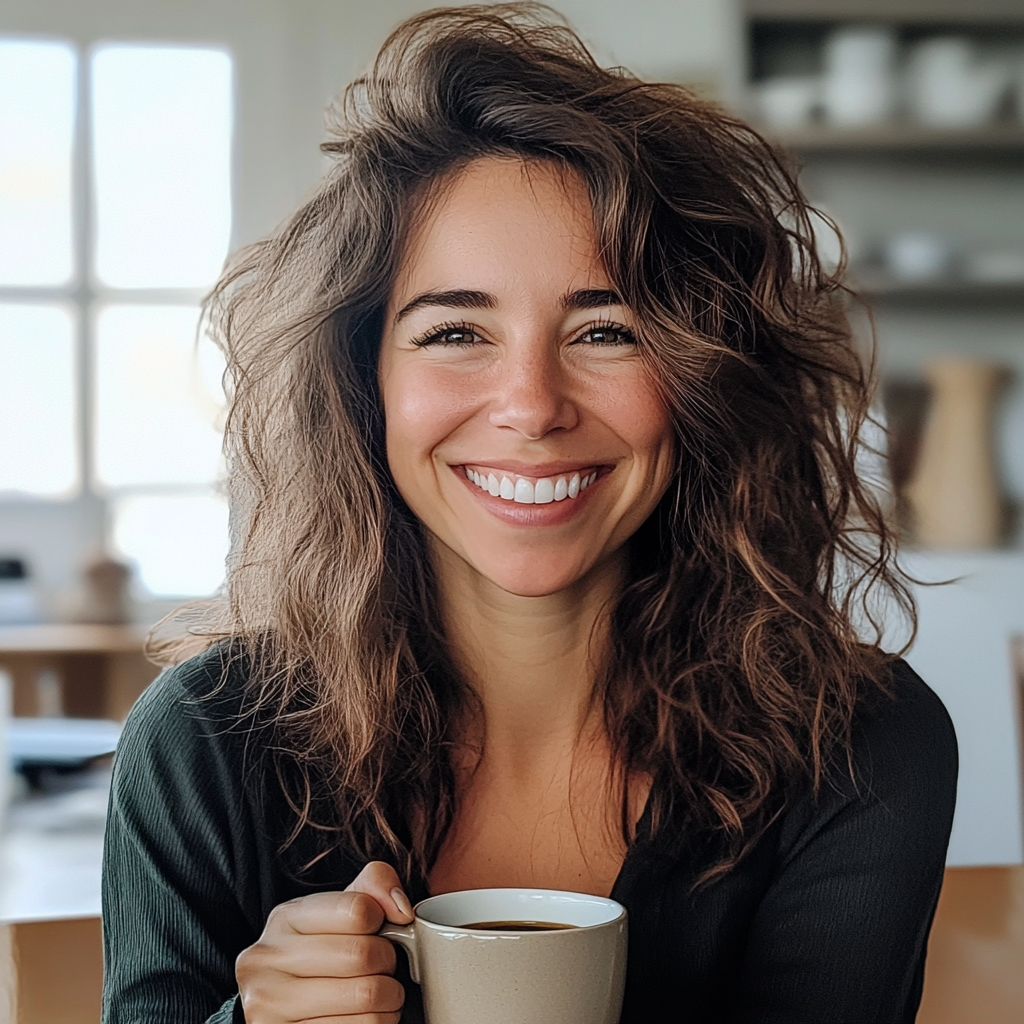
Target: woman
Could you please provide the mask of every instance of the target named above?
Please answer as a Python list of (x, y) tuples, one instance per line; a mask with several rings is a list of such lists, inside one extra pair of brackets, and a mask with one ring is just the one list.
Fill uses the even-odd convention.
[(816, 261), (806, 202), (776, 153), (746, 126), (679, 89), (599, 69), (576, 38), (532, 6), (439, 10), (408, 21), (385, 44), (371, 72), (349, 89), (326, 148), (336, 162), (317, 193), (277, 235), (240, 256), (211, 305), (235, 389), (227, 433), (237, 531), (223, 616), (206, 651), (163, 675), (133, 709), (117, 759), (105, 859), (106, 1022), (386, 1022), (420, 1020), (418, 993), (378, 927), (410, 920), (411, 904), (431, 892), (521, 884), (613, 895), (631, 915), (625, 1021), (913, 1021), (953, 809), (956, 744), (942, 705), (906, 665), (857, 634), (874, 592), (911, 606), (891, 562), (891, 536), (875, 496), (857, 479), (858, 440), (871, 384), (851, 341), (839, 285)]

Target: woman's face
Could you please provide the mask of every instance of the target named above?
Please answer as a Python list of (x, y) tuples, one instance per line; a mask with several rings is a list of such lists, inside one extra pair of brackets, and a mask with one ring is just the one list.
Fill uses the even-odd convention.
[(673, 473), (673, 434), (670, 418), (634, 343), (632, 315), (614, 292), (598, 254), (588, 195), (581, 179), (546, 164), (484, 157), (472, 163), (440, 191), (412, 233), (386, 314), (379, 366), (389, 466), (402, 497), (435, 538), (479, 574), (506, 591), (525, 596), (551, 595), (572, 585), (619, 550), (657, 505)]

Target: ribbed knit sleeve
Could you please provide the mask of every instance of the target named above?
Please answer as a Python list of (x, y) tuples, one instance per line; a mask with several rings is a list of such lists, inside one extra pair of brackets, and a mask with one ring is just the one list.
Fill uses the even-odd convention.
[(942, 884), (946, 851), (954, 810), (957, 774), (957, 744), (951, 720), (938, 699), (902, 661), (894, 666), (893, 686), (898, 699), (884, 703), (879, 713), (864, 716), (855, 733), (853, 751), (857, 781), (837, 771), (816, 801), (796, 805), (782, 824), (773, 880), (760, 902), (749, 928), (734, 1019), (752, 1024), (816, 1024), (829, 1021), (863, 1024), (913, 1024), (921, 998), (928, 936)]
[(141, 698), (129, 717), (115, 759), (104, 858), (103, 908), (106, 979), (102, 1019), (105, 1024), (236, 1024), (244, 1020), (235, 998), (234, 955), (257, 939), (263, 926), (257, 899), (244, 906), (237, 895), (252, 890), (251, 867), (256, 828), (238, 780), (241, 756), (224, 731), (230, 728), (195, 695), (216, 687), (219, 661), (215, 656), (196, 660), (161, 676)]

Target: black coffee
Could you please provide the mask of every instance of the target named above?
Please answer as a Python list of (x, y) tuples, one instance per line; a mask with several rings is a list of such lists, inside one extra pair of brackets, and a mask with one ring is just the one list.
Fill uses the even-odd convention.
[(461, 926), (473, 930), (504, 931), (542, 931), (572, 929), (576, 925), (552, 922), (524, 921), (506, 921), (475, 922)]

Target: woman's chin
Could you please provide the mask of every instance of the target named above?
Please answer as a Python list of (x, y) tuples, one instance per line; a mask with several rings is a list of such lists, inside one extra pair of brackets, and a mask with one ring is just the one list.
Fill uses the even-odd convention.
[(495, 586), (510, 594), (521, 597), (547, 597), (569, 589), (585, 575), (588, 567), (544, 565), (544, 558), (538, 558), (516, 566), (497, 566), (477, 563), (473, 568)]
[(577, 552), (577, 558), (570, 557), (571, 553), (565, 549), (557, 552), (543, 553), (533, 552), (506, 559), (496, 559), (492, 555), (477, 558), (462, 556), (476, 574), (506, 593), (520, 597), (541, 598), (569, 591), (610, 563), (608, 559), (596, 558)]

